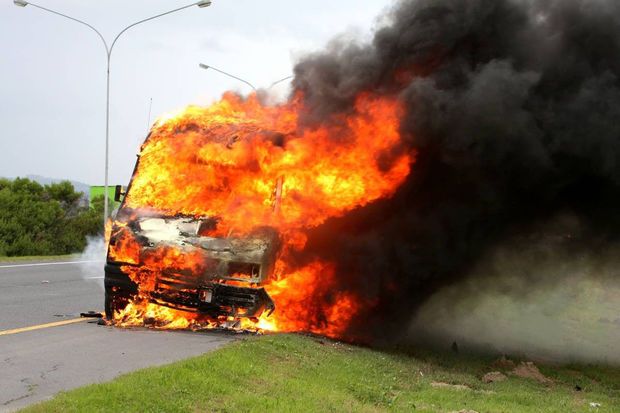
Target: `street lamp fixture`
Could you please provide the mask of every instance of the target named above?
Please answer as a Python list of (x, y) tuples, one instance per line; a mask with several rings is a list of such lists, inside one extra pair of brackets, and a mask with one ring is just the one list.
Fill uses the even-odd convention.
[(270, 89), (276, 85), (280, 83), (289, 79), (293, 78), (293, 75), (289, 75), (274, 82), (267, 88)]
[[(248, 85), (256, 92), (257, 90), (255, 86), (249, 82), (243, 79), (214, 67), (203, 63), (199, 63), (199, 67), (206, 70), (211, 69), (216, 71), (229, 77), (233, 78), (242, 82)], [(273, 82), (266, 90), (270, 89), (274, 86), (280, 83), (293, 77), (294, 76), (290, 75)]]
[(94, 31), (101, 40), (105, 49), (107, 58), (107, 68), (106, 72), (107, 76), (106, 87), (106, 116), (105, 161), (104, 194), (104, 216), (103, 220), (105, 228), (109, 214), (108, 174), (109, 168), (109, 125), (110, 103), (110, 67), (111, 57), (114, 46), (121, 35), (131, 28), (142, 23), (191, 7), (196, 6), (203, 8), (207, 7), (211, 5), (211, 0), (202, 0), (147, 18), (134, 23), (126, 27), (118, 33), (109, 46), (102, 34), (95, 28), (89, 24), (83, 21), (55, 11), (23, 0), (12, 0), (16, 6), (24, 7), (28, 5), (74, 21), (83, 25)]
[(256, 92), (257, 90), (255, 86), (249, 82), (241, 78), (209, 65), (200, 62), (199, 67), (206, 70), (211, 69), (215, 71), (242, 82), (248, 85), (249, 86)]

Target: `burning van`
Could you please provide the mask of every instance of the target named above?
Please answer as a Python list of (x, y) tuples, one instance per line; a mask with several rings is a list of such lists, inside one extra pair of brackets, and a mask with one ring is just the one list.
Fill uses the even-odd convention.
[[(255, 320), (262, 314), (270, 315), (276, 306), (262, 285), (272, 276), (281, 243), (277, 230), (268, 226), (256, 226), (250, 231), (241, 233), (232, 228), (222, 226), (220, 217), (166, 213), (153, 208), (133, 208), (124, 201), (131, 198), (133, 181), (139, 169), (140, 155), (126, 194), (122, 194), (117, 188), (115, 201), (125, 196), (113, 222), (110, 234), (105, 272), (105, 307), (106, 319), (111, 320), (131, 302), (147, 302), (172, 309), (196, 314), (197, 318), (205, 317), (210, 320), (236, 320), (240, 318)], [(276, 213), (281, 197), (283, 179), (279, 178), (274, 181), (271, 210)]]
[(191, 107), (159, 117), (141, 148), (131, 180), (118, 211), (108, 229), (109, 239), (105, 276), (105, 308), (107, 318), (118, 326), (151, 326), (157, 328), (235, 328), (254, 331), (311, 331), (332, 336), (344, 331), (361, 304), (355, 295), (340, 288), (334, 266), (318, 257), (304, 254), (309, 230), (374, 200), (390, 196), (408, 174), (413, 155), (392, 150), (399, 142), (399, 101), (381, 96), (360, 95), (351, 112), (312, 127), (298, 120), (304, 109), (302, 96), (298, 94), (279, 105), (264, 104), (256, 94), (244, 97), (229, 93), (208, 107)]

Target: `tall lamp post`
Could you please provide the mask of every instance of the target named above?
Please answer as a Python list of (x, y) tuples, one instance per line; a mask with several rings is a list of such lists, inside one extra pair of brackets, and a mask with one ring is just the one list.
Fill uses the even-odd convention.
[[(224, 75), (237, 80), (246, 84), (252, 88), (257, 93), (257, 89), (252, 83), (234, 75), (209, 65), (203, 63), (199, 63), (199, 67), (206, 70), (211, 69)], [(280, 83), (293, 77), (294, 76), (290, 75), (273, 82), (266, 90), (270, 89), (274, 86)]]
[(255, 86), (249, 82), (241, 78), (209, 65), (203, 63), (199, 63), (199, 67), (206, 70), (211, 69), (215, 71), (237, 80), (246, 84), (249, 86), (256, 92), (257, 90)]
[(102, 34), (91, 25), (83, 21), (24, 0), (13, 0), (14, 4), (20, 7), (24, 7), (28, 5), (74, 21), (83, 25), (94, 31), (98, 35), (102, 42), (106, 52), (107, 60), (106, 99), (106, 126), (105, 149), (105, 166), (104, 189), (104, 228), (106, 224), (109, 214), (108, 174), (109, 168), (109, 131), (110, 93), (110, 65), (113, 48), (120, 36), (129, 29), (135, 26), (148, 21), (185, 9), (195, 6), (202, 8), (207, 7), (211, 5), (211, 0), (202, 0), (138, 21), (126, 27), (118, 33), (109, 46)]
[(273, 82), (268, 88), (269, 89), (270, 89), (276, 85), (280, 83), (289, 79), (293, 78), (293, 75), (290, 75)]

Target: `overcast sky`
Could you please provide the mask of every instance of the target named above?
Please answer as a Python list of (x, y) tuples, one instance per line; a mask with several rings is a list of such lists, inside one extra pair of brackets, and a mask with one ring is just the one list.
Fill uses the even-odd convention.
[[(359, 37), (368, 38), (381, 12), (390, 4), (391, 0), (323, 0), (301, 1), (279, 0), (214, 0), (209, 8), (193, 7), (132, 28), (121, 37), (113, 51), (111, 85), (110, 184), (127, 184), (133, 169), (136, 153), (147, 132), (149, 100), (153, 99), (151, 121), (160, 114), (192, 104), (205, 105), (219, 98), (226, 89), (249, 93), (247, 86), (214, 72), (198, 69), (198, 62), (204, 62), (233, 73), (259, 86), (267, 86), (275, 80), (290, 74), (297, 59), (305, 53), (320, 49), (333, 37), (344, 32), (356, 32)], [(103, 184), (105, 124), (105, 52), (101, 42), (94, 32), (79, 24), (30, 6), (23, 8), (14, 6), (12, 0), (0, 0), (0, 176), (11, 177), (33, 174), (76, 180), (91, 184)], [(182, 0), (108, 0), (99, 2), (78, 0), (37, 0), (37, 4), (88, 22), (99, 30), (109, 42), (125, 26), (142, 19), (190, 3)], [(284, 95), (289, 84), (283, 83), (278, 92)]]

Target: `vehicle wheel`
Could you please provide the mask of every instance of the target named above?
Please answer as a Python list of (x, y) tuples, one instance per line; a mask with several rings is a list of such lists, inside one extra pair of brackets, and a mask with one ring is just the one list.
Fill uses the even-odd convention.
[(104, 306), (106, 319), (109, 321), (112, 321), (114, 312), (120, 311), (126, 307), (129, 302), (129, 297), (126, 295), (105, 291), (105, 299)]

